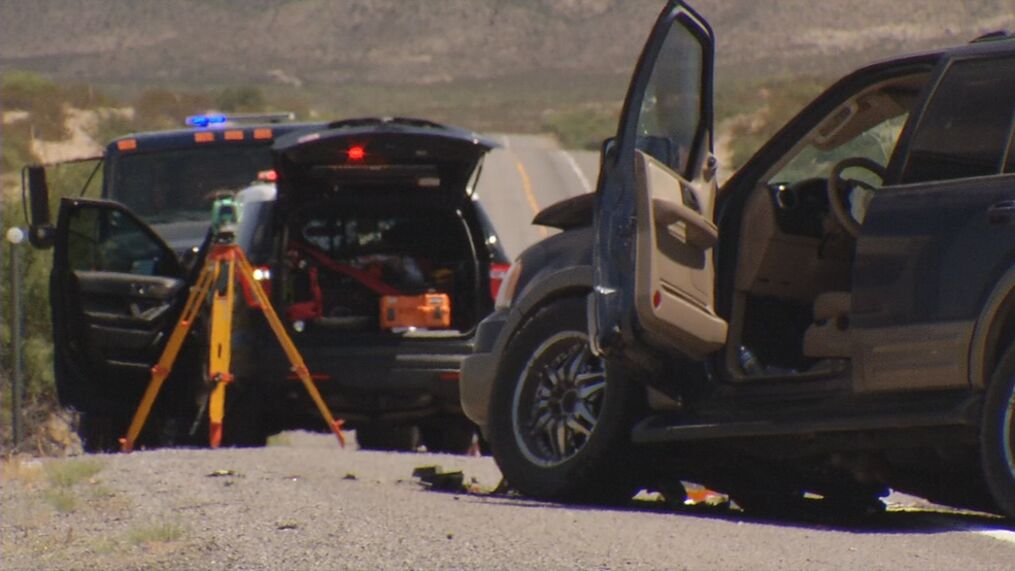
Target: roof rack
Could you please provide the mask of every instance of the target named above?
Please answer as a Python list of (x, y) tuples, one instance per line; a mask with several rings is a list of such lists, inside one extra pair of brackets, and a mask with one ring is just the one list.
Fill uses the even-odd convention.
[(294, 112), (280, 112), (278, 113), (248, 114), (232, 115), (227, 115), (229, 122), (236, 123), (279, 123), (287, 121), (293, 121), (297, 118)]

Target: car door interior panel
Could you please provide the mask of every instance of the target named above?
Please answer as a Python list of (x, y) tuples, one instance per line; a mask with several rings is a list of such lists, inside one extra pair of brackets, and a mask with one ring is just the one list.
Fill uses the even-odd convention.
[(96, 374), (109, 375), (127, 371), (144, 373), (157, 357), (167, 333), (173, 324), (187, 292), (183, 271), (174, 253), (148, 226), (122, 205), (113, 202), (66, 198), (61, 204), (59, 232), (54, 253), (54, 276), (62, 292), (61, 301), (54, 309), (67, 324), (70, 353), (82, 370), (95, 370)]
[(679, 340), (682, 352), (696, 356), (704, 355), (721, 348), (726, 336), (726, 322), (713, 313), (714, 277), (711, 249), (719, 237), (711, 220), (711, 200), (687, 200), (685, 191), (690, 185), (665, 165), (642, 151), (636, 151), (636, 181), (639, 225), (638, 236), (636, 303), (640, 322), (654, 329), (664, 329)]

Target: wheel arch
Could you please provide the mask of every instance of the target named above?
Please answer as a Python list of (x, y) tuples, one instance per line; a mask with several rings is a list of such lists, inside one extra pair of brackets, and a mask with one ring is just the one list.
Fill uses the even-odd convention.
[(994, 369), (1003, 355), (1005, 348), (1015, 342), (1015, 268), (1011, 268), (1001, 277), (987, 299), (976, 322), (970, 347), (969, 368), (969, 385), (974, 388), (983, 388), (987, 386)]
[(554, 269), (544, 275), (538, 275), (525, 286), (524, 290), (515, 303), (510, 314), (506, 328), (511, 333), (503, 340), (503, 347), (507, 346), (517, 333), (523, 323), (542, 308), (563, 298), (572, 297), (577, 298), (586, 296), (592, 291), (593, 283), (592, 266), (582, 265)]

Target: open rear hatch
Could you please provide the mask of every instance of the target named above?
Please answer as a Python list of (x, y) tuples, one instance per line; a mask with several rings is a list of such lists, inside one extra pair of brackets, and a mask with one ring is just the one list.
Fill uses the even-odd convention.
[(421, 120), (393, 118), (389, 119), (364, 119), (332, 123), (324, 130), (281, 138), (274, 147), (276, 168), (279, 175), (279, 203), (304, 203), (347, 191), (378, 191), (398, 189), (431, 193), (435, 201), (445, 194), (449, 200), (459, 198), (471, 193), (470, 178), (484, 155), (498, 145), (473, 133)]
[(306, 332), (306, 340), (319, 336), (328, 340), (385, 336), (440, 337), (461, 335), (473, 328), (479, 316), (479, 296), (483, 294), (479, 253), (484, 238), (475, 234), (476, 222), (468, 219), (473, 177), (482, 158), (495, 144), (471, 133), (417, 120), (393, 119), (389, 120), (367, 119), (332, 124), (325, 130), (280, 140), (275, 146), (279, 209), (286, 235), (283, 310), (288, 321)]

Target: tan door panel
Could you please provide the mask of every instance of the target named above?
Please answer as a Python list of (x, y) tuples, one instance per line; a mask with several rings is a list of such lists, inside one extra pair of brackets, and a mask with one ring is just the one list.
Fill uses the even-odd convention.
[[(718, 239), (718, 232), (712, 220), (716, 184), (705, 184), (694, 188), (662, 163), (640, 151), (636, 151), (637, 224), (636, 303), (639, 320), (649, 335), (661, 341), (669, 337), (683, 353), (699, 358), (720, 348), (726, 340), (727, 324), (714, 311), (714, 274), (712, 250)], [(685, 203), (685, 189), (693, 195), (700, 211)]]

